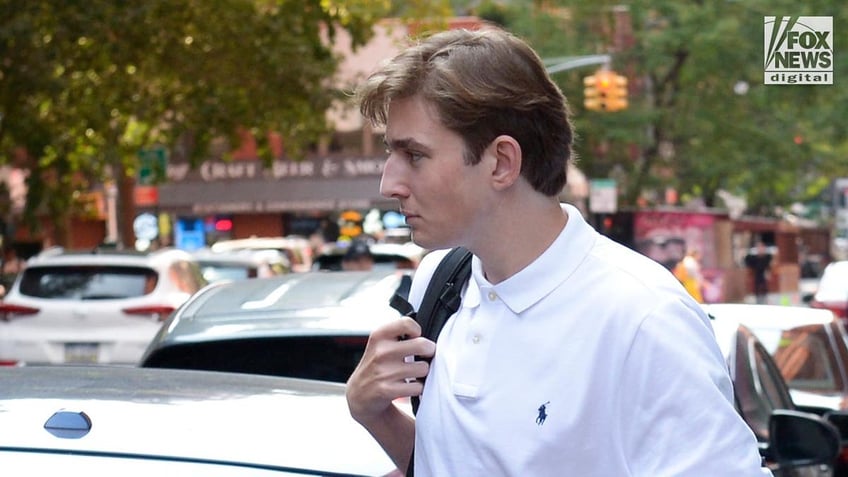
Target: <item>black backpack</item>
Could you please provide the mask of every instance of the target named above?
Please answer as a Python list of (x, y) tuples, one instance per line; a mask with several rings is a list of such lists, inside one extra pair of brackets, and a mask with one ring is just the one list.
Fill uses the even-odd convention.
[[(459, 310), (461, 302), (461, 289), (470, 276), (472, 253), (465, 248), (459, 247), (450, 250), (436, 268), (423, 297), (417, 314), (405, 297), (395, 293), (389, 304), (403, 315), (413, 317), (421, 326), (423, 336), (435, 342), (441, 330), (448, 319)], [(420, 402), (419, 396), (412, 396), (411, 401), (413, 413), (417, 413)], [(414, 476), (414, 449), (406, 475), (410, 477)]]

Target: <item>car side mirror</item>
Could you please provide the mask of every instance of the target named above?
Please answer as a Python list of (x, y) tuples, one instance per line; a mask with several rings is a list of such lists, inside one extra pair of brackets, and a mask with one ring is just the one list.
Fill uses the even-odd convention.
[(790, 468), (804, 466), (825, 464), (832, 465), (840, 450), (841, 444), (838, 430), (835, 425), (816, 415), (787, 409), (780, 409), (773, 411), (769, 421), (769, 445), (767, 458), (776, 462), (782, 468)]
[(848, 446), (848, 411), (829, 411), (824, 414), (825, 419), (836, 427), (839, 433), (841, 441), (841, 445)]

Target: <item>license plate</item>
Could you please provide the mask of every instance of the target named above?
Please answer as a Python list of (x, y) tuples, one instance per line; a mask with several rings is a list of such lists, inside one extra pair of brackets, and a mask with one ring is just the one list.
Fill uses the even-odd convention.
[(66, 343), (64, 347), (66, 363), (97, 363), (99, 355), (99, 345), (96, 343)]

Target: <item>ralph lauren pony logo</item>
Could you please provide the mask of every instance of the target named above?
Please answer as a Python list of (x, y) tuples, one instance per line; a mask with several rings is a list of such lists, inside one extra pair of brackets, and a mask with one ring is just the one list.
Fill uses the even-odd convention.
[(547, 417), (546, 409), (548, 404), (550, 404), (550, 401), (547, 401), (538, 408), (538, 415), (536, 419), (536, 424), (540, 426), (543, 425)]

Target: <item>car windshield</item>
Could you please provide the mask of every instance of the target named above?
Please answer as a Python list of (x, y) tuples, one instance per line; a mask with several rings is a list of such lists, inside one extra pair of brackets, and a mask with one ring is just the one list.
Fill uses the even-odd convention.
[(201, 271), (205, 279), (209, 282), (228, 279), (231, 280), (238, 280), (250, 278), (255, 278), (258, 274), (257, 267), (246, 265), (234, 264), (212, 263), (200, 263)]
[(20, 287), (21, 294), (32, 297), (54, 299), (76, 299), (81, 300), (114, 299), (143, 296), (151, 292), (157, 283), (157, 274), (155, 270), (143, 267), (111, 266), (47, 266), (45, 267), (29, 267), (22, 272)]
[(198, 320), (240, 316), (245, 316), (244, 313), (260, 313), (277, 310), (300, 310), (324, 307), (362, 304), (367, 307), (375, 303), (386, 303), (397, 288), (400, 277), (391, 275), (372, 274), (365, 272), (326, 273), (317, 272), (308, 274), (292, 274), (278, 280), (253, 280), (243, 283), (238, 287), (227, 288), (224, 293), (213, 293), (185, 312)]
[[(834, 391), (841, 388), (839, 378), (837, 358), (833, 355), (826, 329), (823, 325), (811, 325), (779, 331), (774, 330), (772, 340), (767, 337), (763, 340), (781, 371), (784, 378), (791, 388), (812, 391)], [(760, 330), (757, 335), (762, 335)]]

